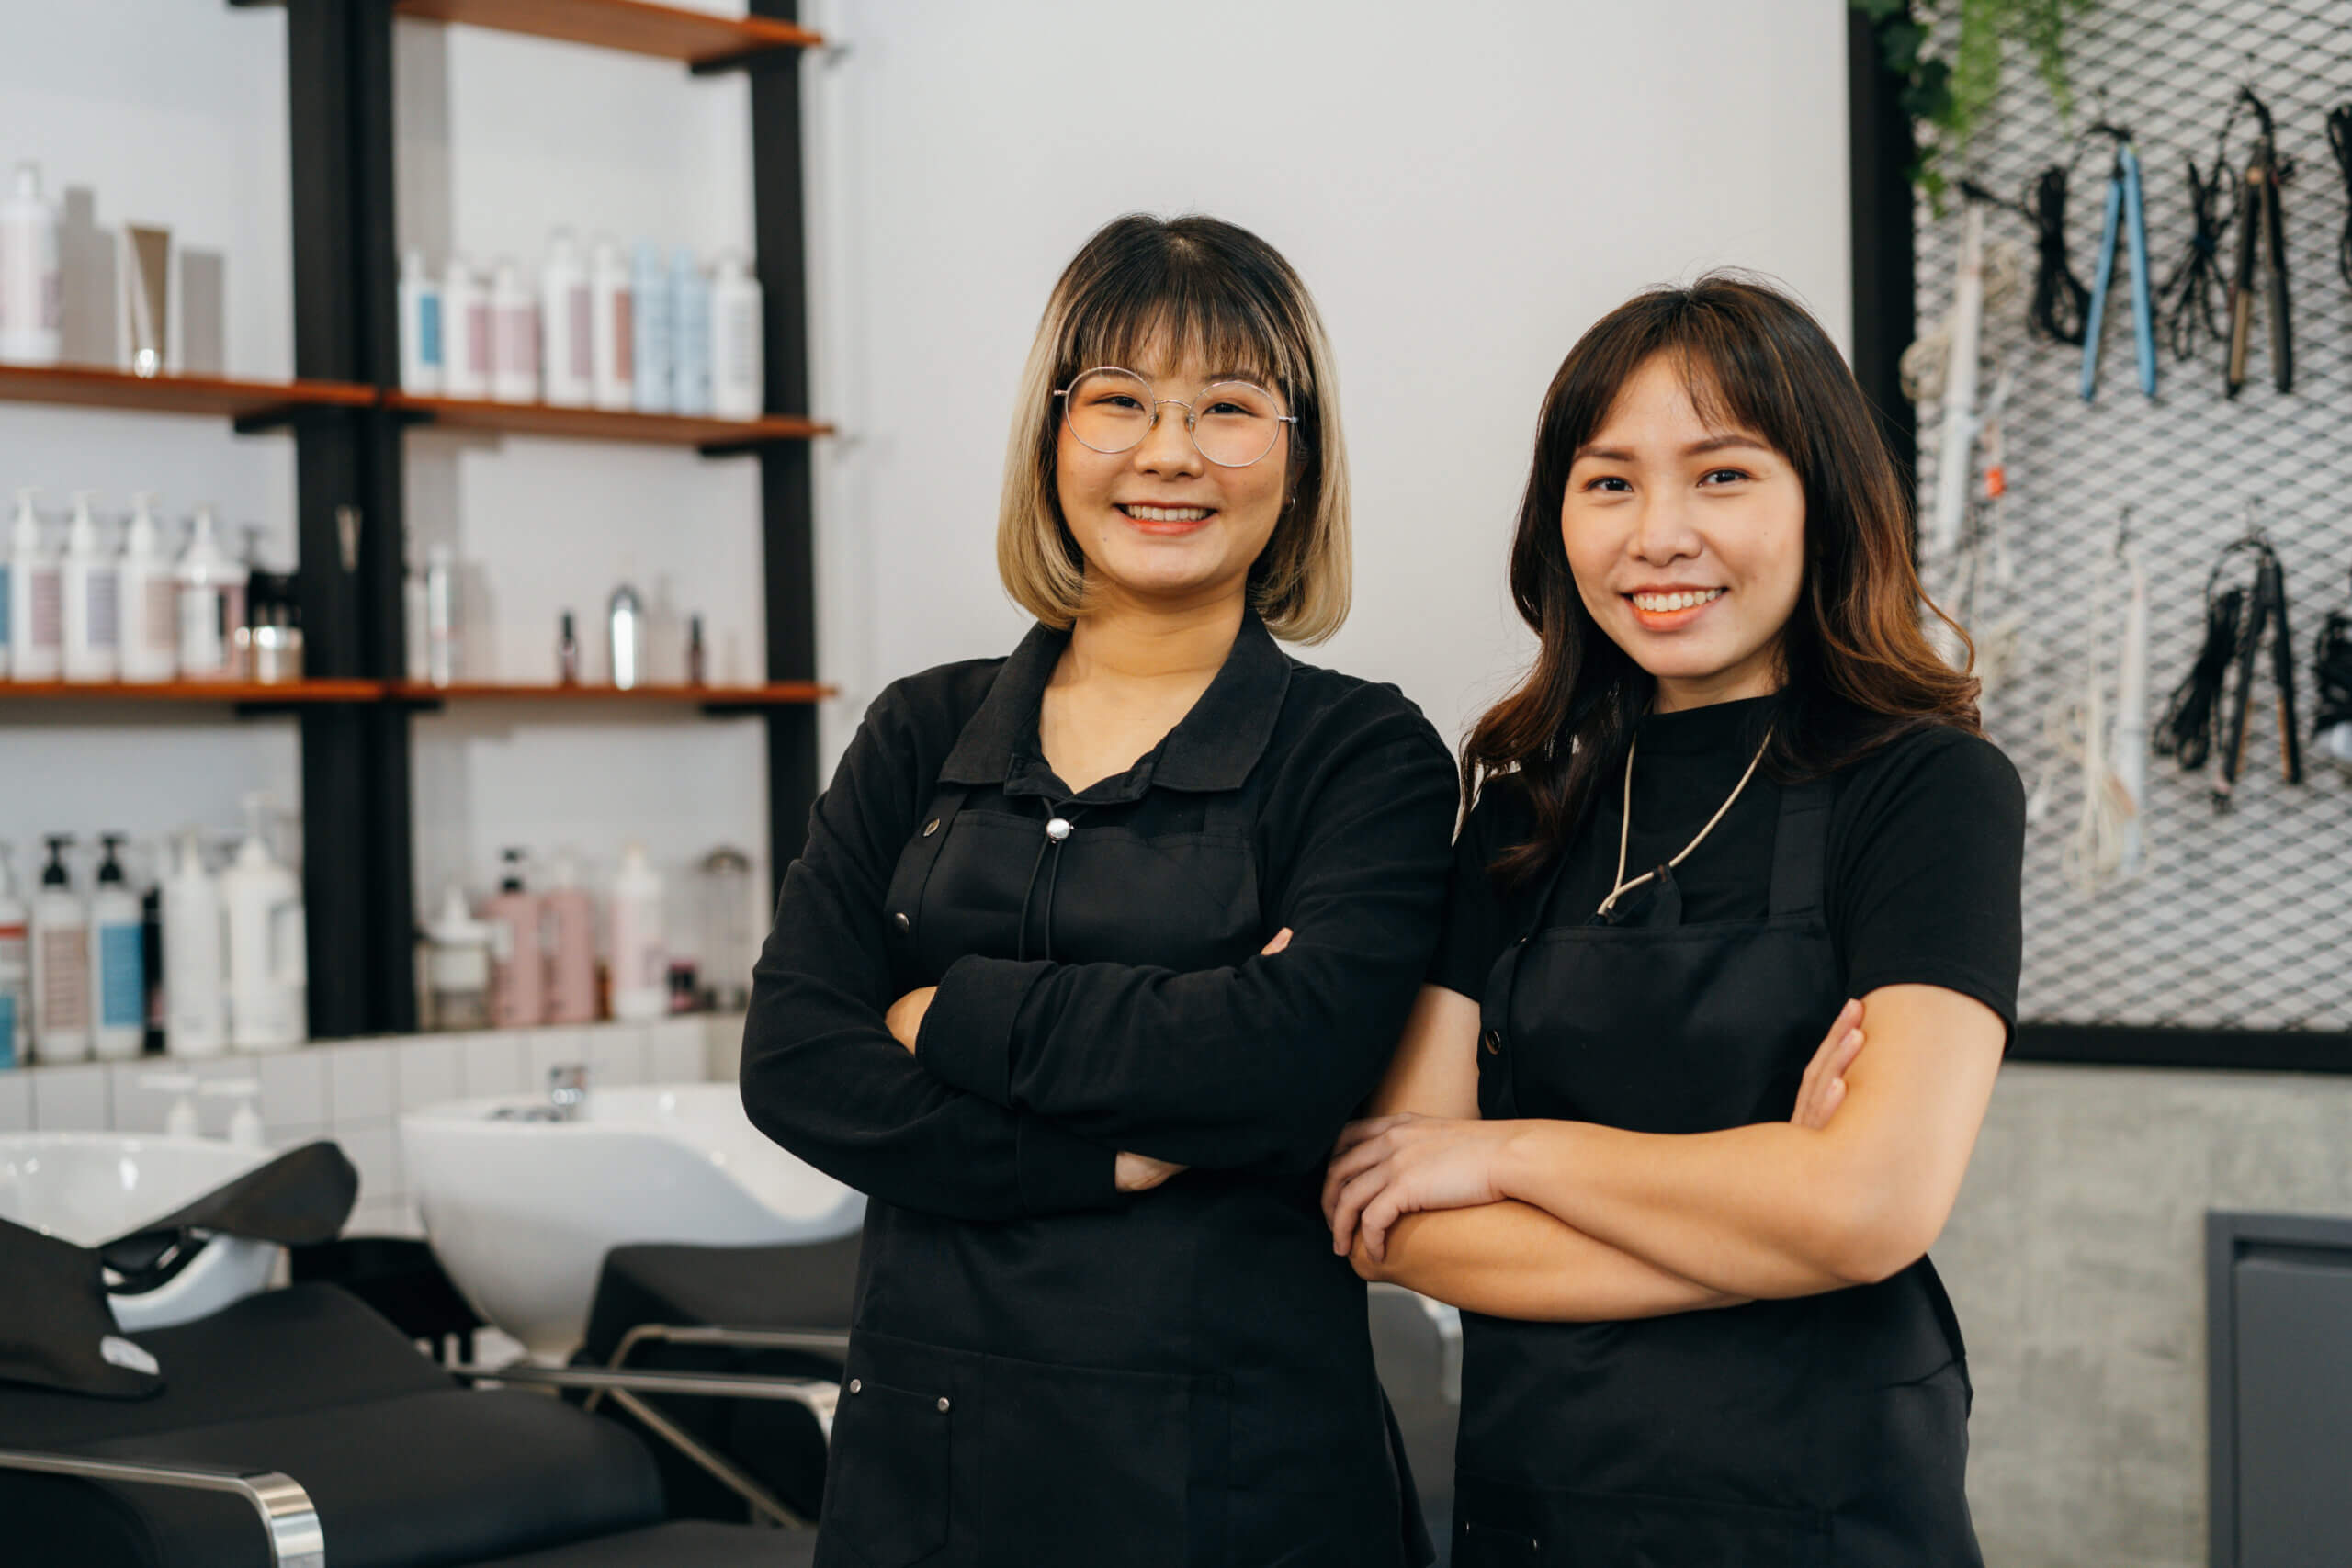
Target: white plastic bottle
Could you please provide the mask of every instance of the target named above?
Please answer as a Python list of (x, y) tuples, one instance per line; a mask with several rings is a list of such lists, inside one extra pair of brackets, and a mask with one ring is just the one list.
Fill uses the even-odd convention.
[(273, 1052), (302, 1043), (307, 1030), (307, 962), (305, 919), (300, 880), (270, 853), (264, 832), (265, 799), (247, 796), (248, 833), (234, 860), (220, 879), (220, 897), (226, 912), (231, 1043), (238, 1052)]
[(610, 1001), (615, 1019), (642, 1022), (665, 1016), (668, 1009), (667, 956), (663, 932), (663, 889), (640, 843), (627, 847), (610, 890)]
[(92, 1053), (89, 908), (73, 886), (62, 855), (74, 840), (70, 835), (49, 835), (46, 840), (50, 857), (31, 907), (33, 1027), (33, 1056), (41, 1063), (86, 1061)]
[(119, 674), (120, 604), (119, 566), (115, 558), (103, 549), (91, 507), (91, 491), (74, 491), (73, 513), (61, 566), (62, 602), (62, 678), (69, 682), (108, 682)]
[(483, 906), (481, 918), (492, 927), (491, 1019), (497, 1028), (533, 1027), (546, 1021), (548, 966), (542, 927), (542, 907), (539, 898), (526, 889), (521, 849), (503, 850), (501, 890)]
[(464, 257), (452, 255), (445, 271), (441, 310), (444, 332), (443, 395), (452, 400), (482, 400), (491, 398), (493, 358), (493, 329), (491, 298)]
[(399, 327), (401, 350), (401, 384), (403, 390), (420, 396), (436, 396), (442, 391), (444, 361), (441, 288), (427, 273), (422, 251), (413, 248), (404, 253), (398, 289)]
[(55, 364), (60, 356), (61, 282), (58, 220), (55, 209), (42, 197), (39, 164), (28, 162), (17, 164), (10, 195), (0, 204), (0, 361), (34, 365)]
[(673, 336), (671, 293), (660, 249), (652, 242), (640, 240), (632, 253), (631, 296), (634, 329), (634, 406), (639, 413), (668, 413), (673, 410)]
[(16, 881), (6, 845), (0, 842), (0, 1070), (26, 1065), (29, 1058), (30, 976), (29, 912)]
[(162, 884), (162, 939), (165, 1004), (165, 1049), (174, 1058), (195, 1059), (220, 1055), (227, 1046), (223, 910), (218, 884), (205, 865), (198, 832), (192, 828), (181, 833), (176, 856)]
[(182, 679), (193, 681), (227, 681), (237, 672), (233, 630), (244, 622), (244, 598), (249, 578), (248, 569), (220, 549), (210, 507), (198, 506), (188, 543), (175, 570), (178, 606), (178, 661)]
[(502, 259), (494, 269), (491, 300), (494, 327), (492, 398), (500, 402), (528, 403), (538, 401), (540, 392), (537, 305), (512, 259)]
[(707, 416), (711, 411), (710, 343), (711, 300), (709, 284), (689, 248), (681, 245), (673, 252), (670, 279), (672, 325), (673, 337), (673, 404), (675, 413), (689, 416)]
[(601, 409), (626, 412), (635, 405), (634, 336), (630, 279), (628, 265), (614, 239), (599, 236), (593, 248), (589, 273), (593, 320), (592, 344), (595, 405)]
[(551, 889), (543, 896), (546, 945), (549, 960), (546, 1021), (552, 1024), (581, 1024), (594, 1021), (596, 1016), (594, 908), (592, 896), (580, 886), (576, 864), (568, 854), (559, 854), (553, 863)]
[(723, 257), (711, 288), (709, 363), (711, 412), (720, 419), (754, 420), (763, 412), (764, 395), (762, 329), (762, 299), (757, 282), (749, 276), (740, 255)]
[(169, 682), (177, 672), (178, 634), (177, 581), (175, 567), (163, 549), (153, 509), (154, 494), (141, 491), (133, 496), (134, 510), (119, 561), (120, 679), (129, 684)]
[(57, 680), (62, 663), (62, 595), (58, 561), (45, 549), (42, 532), (34, 503), (36, 492), (28, 489), (17, 491), (17, 505), (11, 524), (6, 559), (6, 604), (5, 614), (9, 678), (18, 682), (48, 682)]
[(145, 1039), (146, 998), (141, 899), (128, 885), (119, 856), (124, 834), (101, 834), (104, 852), (90, 902), (91, 1012), (94, 1027), (94, 1053), (99, 1060), (128, 1060), (140, 1055)]
[(588, 277), (571, 231), (559, 228), (551, 235), (540, 278), (540, 317), (543, 344), (544, 400), (552, 406), (586, 407), (594, 401), (593, 316)]

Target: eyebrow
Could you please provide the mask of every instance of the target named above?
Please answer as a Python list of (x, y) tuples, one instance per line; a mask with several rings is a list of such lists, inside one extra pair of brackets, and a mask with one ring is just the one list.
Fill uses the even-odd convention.
[[(1736, 433), (1726, 433), (1688, 445), (1680, 450), (1680, 457), (1695, 457), (1732, 448), (1744, 448), (1770, 453), (1774, 448), (1753, 436)], [(1601, 447), (1589, 445), (1578, 449), (1572, 458), (1571, 464), (1589, 458), (1629, 464), (1638, 461), (1635, 454), (1625, 448)]]

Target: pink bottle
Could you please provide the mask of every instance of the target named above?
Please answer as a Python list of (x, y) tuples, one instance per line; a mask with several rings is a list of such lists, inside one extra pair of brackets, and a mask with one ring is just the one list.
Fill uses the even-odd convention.
[(503, 1028), (536, 1026), (547, 1019), (548, 960), (541, 935), (539, 899), (524, 889), (521, 849), (503, 851), (504, 867), (501, 891), (484, 905), (480, 917), (492, 927), (491, 1008), (492, 1026)]
[(576, 869), (568, 856), (559, 855), (553, 864), (554, 887), (541, 897), (548, 964), (546, 1021), (568, 1025), (595, 1021), (596, 1012), (595, 922), (593, 897), (577, 884)]

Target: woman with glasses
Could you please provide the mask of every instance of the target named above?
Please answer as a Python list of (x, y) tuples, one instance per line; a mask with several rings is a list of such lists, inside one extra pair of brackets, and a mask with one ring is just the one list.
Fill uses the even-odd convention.
[(1459, 1568), (1559, 1564), (1977, 1565), (1963, 1483), (1970, 1386), (1956, 1318), (1926, 1254), (1955, 1200), (2014, 1019), (2019, 967), (2023, 795), (2011, 764), (1978, 730), (1974, 681), (1939, 662), (1922, 636), (1907, 495), (1844, 362), (1804, 309), (1758, 284), (1720, 276), (1638, 297), (1597, 323), (1567, 355), (1545, 399), (1510, 570), (1515, 603), (1541, 641), (1532, 673), (1474, 728), (1463, 768), (1476, 802), (1460, 836), (1447, 934), (1372, 1116), (1343, 1134), (1325, 1187), (1336, 1246), (1360, 1267), (1465, 1309), (1453, 1563)]
[(1380, 1077), (1439, 931), (1457, 796), (1452, 760), (1424, 718), (1397, 692), (1293, 660), (1274, 639), (1313, 642), (1338, 629), (1349, 599), (1348, 488), (1329, 352), (1312, 300), (1288, 264), (1255, 235), (1214, 220), (1130, 217), (1106, 226), (1073, 259), (1049, 300), (1019, 391), (997, 533), (1001, 577), (1037, 624), (1009, 657), (949, 664), (895, 682), (875, 701), (816, 809), (756, 971), (741, 1072), (746, 1111), (768, 1136), (871, 1198), (820, 1530), (820, 1568), (1161, 1568), (1418, 1564), (1429, 1550), (1374, 1371), (1362, 1280), (1329, 1248), (1317, 1194), (1333, 1137)]

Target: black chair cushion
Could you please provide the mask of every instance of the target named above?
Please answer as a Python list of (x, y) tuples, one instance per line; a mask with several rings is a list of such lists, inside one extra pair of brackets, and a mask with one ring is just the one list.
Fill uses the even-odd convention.
[(788, 1531), (697, 1520), (678, 1520), (639, 1530), (481, 1564), (473, 1568), (806, 1568), (813, 1562), (816, 1536), (814, 1531)]
[(861, 1237), (854, 1235), (827, 1242), (747, 1247), (638, 1244), (611, 1249), (604, 1261), (587, 1327), (582, 1359), (602, 1366), (628, 1328), (645, 1323), (843, 1330), (850, 1326)]

